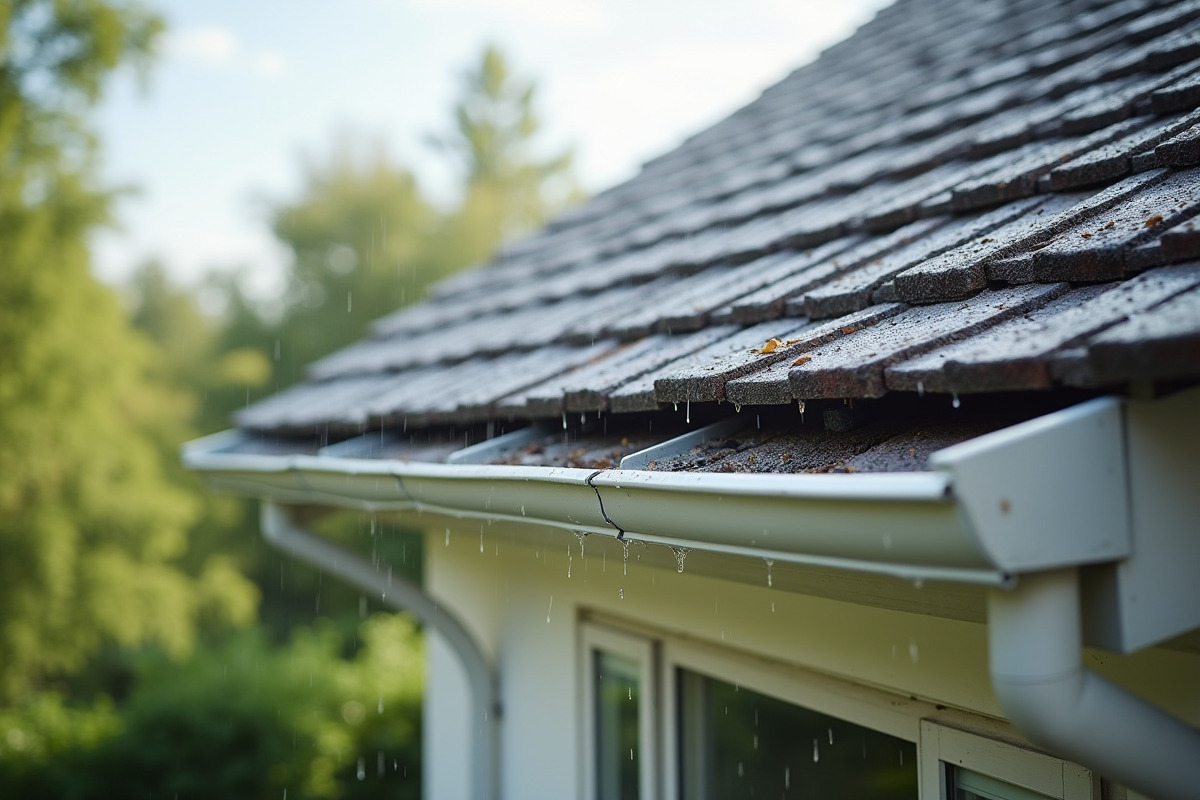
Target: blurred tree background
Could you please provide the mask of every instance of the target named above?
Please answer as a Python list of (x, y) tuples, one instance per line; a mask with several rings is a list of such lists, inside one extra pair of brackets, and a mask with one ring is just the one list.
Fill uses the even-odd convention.
[[(457, 203), (440, 208), (424, 195), (412, 172), (369, 141), (342, 136), (327, 153), (303, 163), (303, 190), (270, 206), (270, 228), (291, 256), (284, 297), (264, 304), (247, 293), (236, 270), (215, 271), (200, 287), (174, 285), (167, 265), (149, 260), (118, 293), (90, 274), (89, 235), (111, 221), (116, 192), (96, 178), (97, 139), (88, 119), (113, 71), (128, 67), (147, 75), (164, 26), (153, 11), (117, 0), (0, 0), (0, 475), (0, 796), (45, 798), (170, 797), (419, 797), (423, 641), (415, 626), (315, 572), (269, 552), (258, 536), (255, 504), (209, 493), (177, 460), (182, 441), (229, 427), (232, 411), (301, 379), (305, 364), (366, 334), (370, 321), (421, 298), (431, 283), (485, 259), (501, 240), (533, 228), (578, 195), (568, 154), (538, 158), (534, 84), (516, 78), (503, 54), (490, 47), (462, 77), (451, 124), (429, 141), (462, 175)], [(323, 521), (323, 532), (362, 547), (414, 581), (421, 577), (421, 539), (416, 533), (347, 513)]]

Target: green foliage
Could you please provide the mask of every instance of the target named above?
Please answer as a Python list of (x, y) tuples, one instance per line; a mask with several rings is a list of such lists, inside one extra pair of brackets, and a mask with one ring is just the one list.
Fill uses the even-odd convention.
[(88, 708), (72, 709), (52, 694), (44, 694), (24, 707), (0, 713), (0, 797), (76, 797), (80, 800), (152, 796), (190, 798), (225, 797), (300, 798), (419, 798), (420, 725), (423, 661), (422, 640), (410, 620), (396, 615), (376, 615), (363, 621), (354, 640), (361, 643), (351, 660), (338, 656), (348, 643), (329, 625), (303, 631), (285, 648), (271, 648), (254, 632), (242, 633), (221, 647), (199, 651), (181, 664), (152, 653), (141, 660), (134, 692), (118, 711), (103, 696)]
[(178, 655), (191, 645), (199, 615), (245, 617), (245, 594), (223, 610), (224, 597), (212, 597), (232, 585), (228, 566), (214, 561), (212, 574), (197, 581), (176, 564), (187, 545), (186, 529), (196, 512), (195, 498), (163, 479), (160, 443), (181, 425), (176, 396), (155, 381), (161, 354), (130, 329), (114, 296), (90, 276), (86, 238), (108, 215), (109, 196), (93, 186), (92, 142), (82, 114), (99, 95), (105, 75), (125, 59), (143, 60), (159, 27), (158, 20), (132, 7), (91, 0), (52, 2), (25, 1), (0, 4), (0, 198), (0, 237), (5, 255), (0, 275), (0, 553), (0, 700), (12, 699), (54, 675), (77, 669), (107, 641), (130, 645), (153, 639)]
[(349, 137), (336, 141), (329, 155), (305, 163), (306, 180), (300, 196), (273, 208), (272, 230), (292, 256), (282, 320), (276, 325), (263, 325), (235, 284), (225, 284), (231, 306), (243, 313), (231, 315), (230, 325), (242, 334), (227, 343), (253, 346), (276, 361), (276, 386), (285, 386), (301, 378), (303, 367), (325, 354), (366, 336), (370, 322), (422, 297), (429, 285), (466, 266), (479, 263), (504, 239), (533, 228), (578, 195), (571, 174), (569, 153), (539, 160), (535, 145), (541, 126), (534, 110), (534, 85), (514, 78), (503, 54), (489, 46), (477, 66), (463, 74), (453, 133), (431, 139), (435, 145), (460, 162), (464, 179), (458, 204), (450, 211), (439, 211), (423, 196), (413, 175), (380, 148)]
[(273, 230), (292, 256), (284, 317), (273, 337), (280, 341), (279, 370), (284, 382), (293, 382), (308, 362), (364, 336), (369, 322), (421, 296), (426, 286), (446, 273), (428, 254), (428, 237), (435, 220), (435, 213), (421, 196), (413, 175), (390, 160), (384, 151), (362, 148), (347, 138), (337, 143), (327, 160), (307, 164), (305, 189), (298, 199), (278, 206), (273, 213)]

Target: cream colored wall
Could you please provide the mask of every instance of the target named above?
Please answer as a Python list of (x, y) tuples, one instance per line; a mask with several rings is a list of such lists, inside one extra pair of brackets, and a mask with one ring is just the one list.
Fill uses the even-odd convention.
[[(505, 709), (502, 730), (502, 798), (559, 798), (580, 797), (578, 619), (587, 613), (646, 629), (651, 635), (709, 644), (795, 666), (800, 681), (809, 670), (981, 715), (999, 715), (987, 678), (986, 629), (982, 624), (857, 605), (782, 591), (765, 585), (754, 587), (688, 573), (686, 558), (682, 574), (648, 564), (675, 564), (671, 553), (655, 553), (634, 542), (624, 566), (620, 544), (608, 537), (587, 536), (583, 548), (572, 535), (552, 530), (529, 530), (519, 544), (475, 523), (453, 529), (448, 544), (441, 528), (427, 539), (427, 580), (431, 593), (459, 616), (497, 660)], [(462, 759), (466, 717), (461, 676), (455, 676), (447, 650), (431, 646), (426, 725), (426, 797), (442, 799), (465, 796), (466, 776)], [(1194, 653), (1154, 650), (1128, 657), (1100, 655), (1093, 659), (1098, 669), (1195, 723), (1200, 721), (1200, 658)]]

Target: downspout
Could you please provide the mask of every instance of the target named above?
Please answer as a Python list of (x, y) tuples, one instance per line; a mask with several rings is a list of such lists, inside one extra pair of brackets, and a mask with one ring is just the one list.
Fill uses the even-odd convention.
[(472, 717), (469, 767), (472, 771), (470, 796), (479, 800), (495, 800), (499, 783), (499, 722), (500, 710), (496, 675), (478, 644), (458, 620), (418, 587), (403, 579), (382, 574), (364, 559), (307, 531), (295, 523), (291, 513), (286, 507), (264, 500), (261, 515), (261, 531), (266, 541), (277, 549), (317, 568), (331, 573), (366, 592), (372, 593), (393, 609), (410, 613), (424, 626), (437, 632), (453, 650), (465, 670), (470, 688)]
[(1196, 797), (1200, 784), (1200, 732), (1085, 668), (1082, 656), (1082, 625), (1078, 570), (1073, 568), (1022, 575), (1013, 590), (992, 589), (988, 600), (990, 665), (993, 686), (1002, 709), (1013, 724), (1034, 743), (1095, 770), (1157, 800), (1188, 800)]

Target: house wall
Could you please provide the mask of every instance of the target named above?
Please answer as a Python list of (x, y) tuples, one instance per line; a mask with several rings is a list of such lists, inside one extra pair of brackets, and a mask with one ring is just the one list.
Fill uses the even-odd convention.
[[(984, 624), (859, 605), (768, 588), (765, 565), (761, 587), (688, 573), (660, 567), (664, 559), (638, 543), (631, 545), (625, 571), (620, 544), (609, 537), (589, 536), (583, 544), (561, 530), (529, 529), (518, 542), (471, 522), (446, 536), (440, 528), (427, 538), (427, 586), (440, 602), (457, 614), (499, 664), (503, 713), (501, 754), (502, 798), (583, 798), (582, 689), (580, 678), (580, 621), (585, 615), (659, 639), (710, 648), (748, 663), (766, 658), (781, 665), (777, 671), (798, 683), (835, 676), (849, 687), (869, 687), (889, 693), (912, 724), (904, 733), (916, 741), (920, 717), (941, 718), (960, 726), (978, 723), (1011, 738), (1020, 738), (993, 718), (1000, 716), (987, 677), (986, 630)], [(426, 707), (425, 796), (441, 799), (467, 796), (465, 683), (451, 653), (435, 639), (431, 642)], [(1155, 648), (1129, 657), (1093, 653), (1093, 667), (1196, 724), (1200, 721), (1200, 659), (1195, 652)]]

